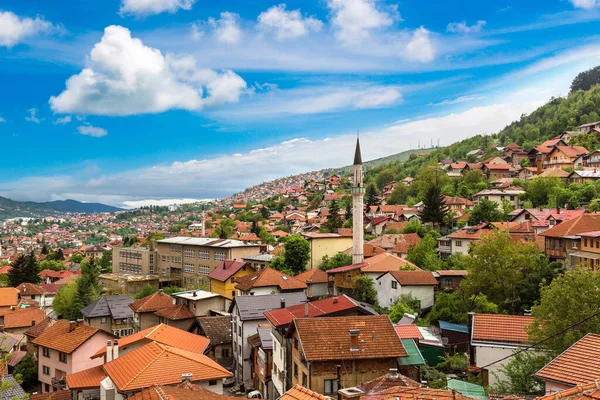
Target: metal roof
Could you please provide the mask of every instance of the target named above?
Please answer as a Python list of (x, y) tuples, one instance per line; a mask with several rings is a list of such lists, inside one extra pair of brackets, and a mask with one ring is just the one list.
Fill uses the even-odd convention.
[(133, 312), (128, 305), (136, 301), (127, 295), (112, 295), (108, 296), (102, 296), (101, 298), (82, 309), (81, 312), (86, 318), (103, 317), (110, 317), (114, 319), (118, 319), (133, 318)]
[(466, 325), (451, 323), (443, 321), (439, 321), (439, 323), (440, 329), (454, 331), (468, 334), (468, 329), (467, 325)]
[(187, 291), (175, 293), (171, 296), (192, 300), (199, 300), (211, 298), (216, 297), (220, 297), (220, 295), (215, 293), (202, 290), (189, 290), (191, 291)]
[(158, 243), (163, 244), (176, 244), (185, 245), (202, 246), (222, 248), (249, 247), (256, 247), (261, 245), (248, 243), (239, 240), (229, 239), (202, 238), (190, 237), (175, 237), (166, 239), (160, 240), (159, 239)]
[(399, 357), (398, 360), (399, 364), (403, 366), (414, 365), (425, 365), (424, 359), (418, 347), (413, 339), (401, 339), (402, 344), (408, 355), (407, 357)]
[(249, 320), (257, 320), (266, 319), (264, 312), (281, 308), (281, 300), (284, 299), (285, 303), (285, 307), (305, 303), (308, 301), (305, 292), (293, 292), (291, 293), (283, 293), (267, 295), (236, 296), (230, 306), (230, 313), (236, 307), (237, 307), (239, 315), (242, 321)]

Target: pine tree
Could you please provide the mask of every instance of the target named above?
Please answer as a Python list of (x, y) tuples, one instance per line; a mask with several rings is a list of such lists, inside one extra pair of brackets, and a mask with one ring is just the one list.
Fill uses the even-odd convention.
[(326, 224), (327, 229), (332, 233), (336, 233), (338, 229), (342, 227), (342, 222), (339, 213), (340, 209), (338, 204), (336, 200), (332, 200), (331, 204), (329, 208), (329, 213), (328, 220)]
[(98, 281), (98, 277), (100, 274), (100, 270), (95, 258), (88, 260), (84, 260), (81, 264), (81, 268), (82, 276), (78, 281), (76, 299), (77, 306), (81, 308), (86, 306), (99, 298), (102, 293), (102, 288)]
[(26, 255), (22, 253), (12, 265), (12, 269), (9, 271), (8, 276), (9, 286), (16, 287), (22, 283), (38, 283), (40, 279), (39, 278), (37, 268), (37, 260), (33, 252)]
[(366, 205), (369, 207), (373, 205), (377, 205), (379, 202), (378, 198), (379, 192), (374, 183), (371, 182), (367, 187), (366, 190)]
[(440, 186), (437, 179), (437, 172), (434, 184), (429, 186), (426, 190), (423, 202), (423, 209), (418, 213), (422, 223), (432, 223), (434, 227), (442, 224), (449, 211), (445, 203), (443, 194), (442, 194)]
[(49, 254), (49, 250), (46, 244), (44, 243), (40, 253), (44, 255), (45, 255)]

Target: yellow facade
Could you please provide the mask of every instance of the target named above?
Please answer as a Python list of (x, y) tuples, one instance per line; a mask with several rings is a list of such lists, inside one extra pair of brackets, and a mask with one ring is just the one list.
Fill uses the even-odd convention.
[(236, 295), (235, 280), (255, 272), (255, 269), (248, 264), (247, 265), (236, 272), (236, 273), (224, 282), (214, 279), (210, 278), (210, 291), (228, 298), (231, 299)]
[(305, 234), (305, 238), (310, 242), (310, 259), (306, 267), (308, 269), (318, 268), (322, 262), (323, 256), (327, 255), (331, 258), (340, 252), (342, 252), (352, 247), (352, 237), (348, 236), (312, 238)]

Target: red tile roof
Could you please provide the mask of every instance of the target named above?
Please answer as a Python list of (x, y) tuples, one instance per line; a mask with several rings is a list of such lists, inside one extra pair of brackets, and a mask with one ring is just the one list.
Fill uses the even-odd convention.
[(600, 399), (600, 381), (597, 379), (593, 381), (584, 385), (579, 385), (573, 388), (571, 388), (558, 392), (547, 395), (542, 397), (539, 397), (535, 400), (559, 400), (563, 399), (592, 400), (596, 400)]
[(31, 327), (43, 321), (46, 317), (46, 313), (42, 310), (36, 307), (29, 307), (31, 308), (18, 309), (14, 311), (8, 313), (4, 315), (4, 328), (8, 329), (15, 328)]
[[(375, 316), (354, 316), (311, 318), (302, 318), (294, 320), (294, 325), (300, 339), (301, 346), (308, 361), (343, 360), (405, 357), (407, 354), (388, 316), (383, 314)], [(355, 346), (362, 346), (362, 350), (352, 350), (352, 339), (348, 331), (358, 329), (359, 331)]]
[(327, 273), (317, 268), (314, 268), (295, 276), (296, 279), (307, 284), (320, 283), (324, 283), (328, 282), (328, 277)]
[(240, 290), (245, 291), (258, 287), (264, 287), (277, 286), (281, 290), (307, 289), (307, 284), (284, 273), (268, 267), (238, 279), (237, 282), (236, 288)]
[(16, 306), (18, 302), (19, 290), (11, 287), (5, 288), (0, 288), (0, 307)]
[(424, 339), (420, 331), (416, 325), (412, 324), (407, 324), (405, 325), (395, 325), (396, 332), (401, 339)]
[(40, 295), (44, 294), (45, 293), (44, 289), (39, 286), (31, 284), (32, 283), (22, 283), (18, 288), (20, 292), (21, 296)]
[(438, 281), (434, 277), (432, 273), (428, 271), (391, 271), (389, 272), (401, 285), (412, 286), (434, 286), (438, 285)]
[(472, 340), (508, 343), (515, 343), (524, 344), (529, 343), (529, 339), (525, 329), (535, 320), (530, 316), (522, 316), (491, 314), (474, 314)]
[(227, 396), (212, 392), (197, 385), (185, 381), (176, 386), (163, 386), (153, 385), (153, 386), (138, 392), (132, 396), (128, 397), (129, 400), (240, 400), (240, 397)]
[(58, 390), (58, 391), (46, 393), (41, 393), (30, 395), (29, 400), (72, 400), (71, 392), (68, 390)]
[(600, 214), (593, 214), (587, 213), (561, 223), (541, 233), (540, 236), (549, 237), (556, 237), (573, 236), (583, 232), (589, 232), (591, 231), (600, 230)]
[(308, 389), (300, 385), (297, 384), (289, 390), (280, 397), (279, 400), (330, 400), (330, 398)]
[[(209, 339), (203, 336), (191, 333), (178, 328), (163, 324), (160, 324), (121, 338), (118, 342), (120, 349), (125, 349), (134, 344), (154, 342), (160, 343), (196, 353), (203, 354), (210, 343)], [(91, 358), (95, 358), (100, 356), (104, 356), (106, 352), (106, 346), (102, 346)]]
[(444, 276), (465, 276), (470, 272), (467, 270), (440, 270), (436, 271), (436, 273), (443, 277)]
[(195, 316), (185, 305), (181, 304), (177, 304), (170, 307), (162, 309), (156, 312), (155, 311), (155, 315), (171, 320), (178, 320), (194, 318)]
[(360, 396), (360, 400), (473, 400), (472, 398), (464, 396), (458, 392), (453, 390), (425, 388), (398, 386), (389, 388), (370, 393)]
[(600, 378), (600, 335), (596, 334), (588, 334), (570, 347), (537, 372), (535, 375), (540, 378), (547, 380), (556, 381), (572, 385), (583, 384), (594, 380)]
[(100, 382), (106, 378), (107, 376), (102, 366), (97, 366), (92, 368), (91, 368), (71, 374), (66, 376), (66, 381), (67, 385), (70, 390), (81, 390), (99, 388)]
[(162, 291), (157, 292), (137, 300), (129, 304), (129, 306), (135, 313), (155, 312), (163, 309), (168, 308), (173, 306), (174, 299), (170, 296)]
[(33, 341), (33, 344), (46, 347), (69, 354), (73, 352), (95, 334), (101, 332), (99, 328), (83, 325), (77, 325), (71, 330), (71, 322), (64, 320), (59, 320), (50, 327)]
[(230, 278), (236, 273), (244, 267), (251, 268), (246, 262), (234, 260), (226, 260), (219, 265), (207, 276), (211, 279), (214, 279), (223, 282), (227, 281)]

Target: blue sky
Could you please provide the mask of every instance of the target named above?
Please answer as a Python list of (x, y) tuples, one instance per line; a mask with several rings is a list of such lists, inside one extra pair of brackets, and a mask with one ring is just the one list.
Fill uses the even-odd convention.
[(492, 133), (555, 96), (565, 95), (575, 73), (600, 64), (600, 0), (490, 1), (434, 1), (334, 0), (304, 1), (124, 0), (86, 1), (0, 0), (0, 165), (0, 195), (19, 200), (41, 201), (70, 198), (130, 206), (152, 199), (211, 198), (226, 196), (261, 181), (300, 172), (349, 164), (352, 157), (352, 140), (357, 129), (361, 131), (364, 159), (372, 159), (439, 140), (442, 145), (479, 133)]

